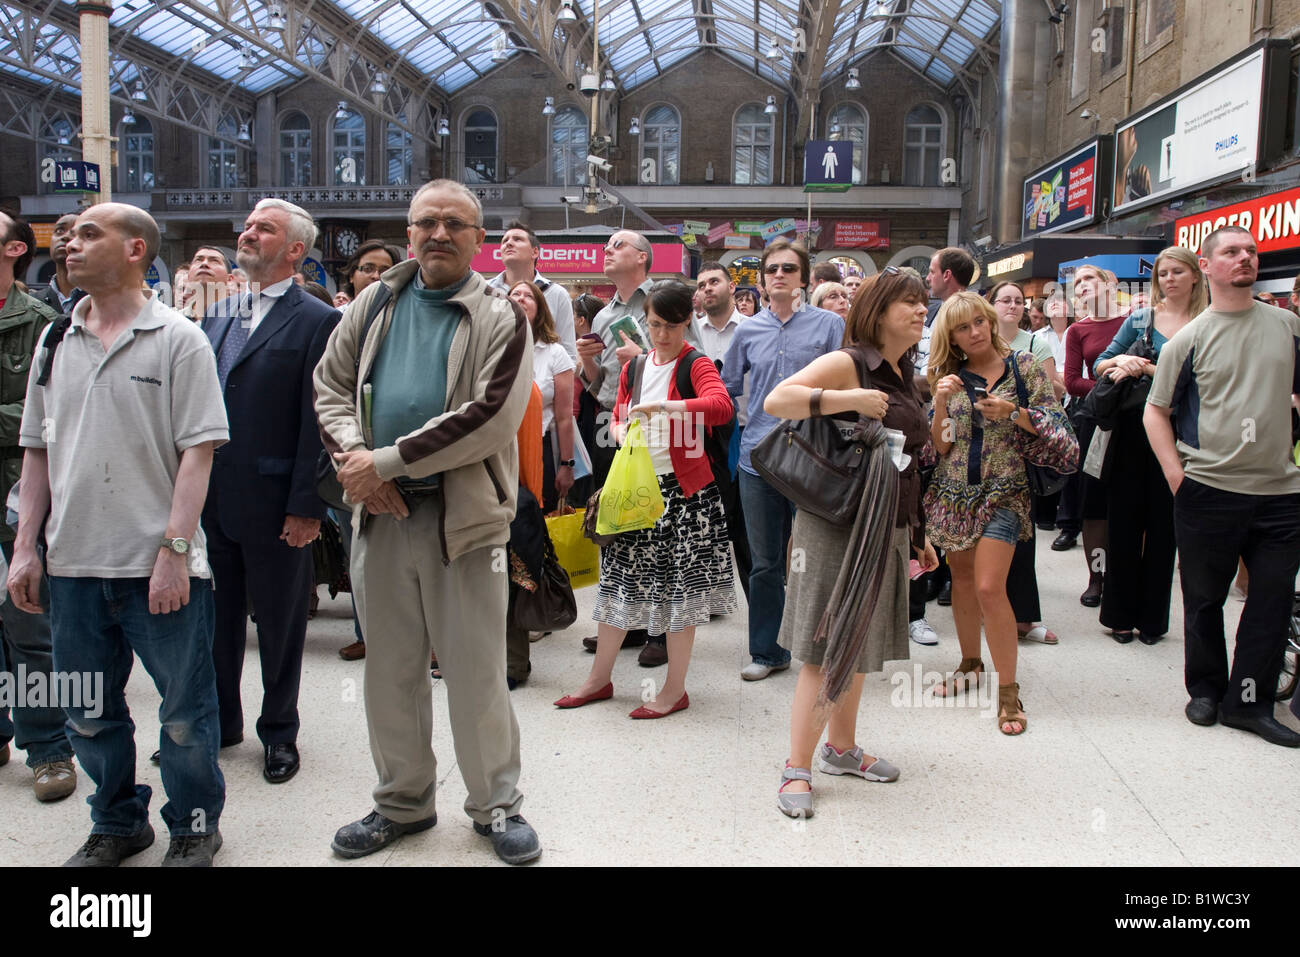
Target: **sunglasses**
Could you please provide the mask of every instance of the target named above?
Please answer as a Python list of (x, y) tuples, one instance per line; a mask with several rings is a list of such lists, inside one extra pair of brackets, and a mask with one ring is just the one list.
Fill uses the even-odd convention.
[(764, 267), (764, 273), (767, 275), (774, 275), (778, 273), (792, 274), (800, 270), (800, 266), (796, 264), (786, 263), (780, 264), (769, 264)]

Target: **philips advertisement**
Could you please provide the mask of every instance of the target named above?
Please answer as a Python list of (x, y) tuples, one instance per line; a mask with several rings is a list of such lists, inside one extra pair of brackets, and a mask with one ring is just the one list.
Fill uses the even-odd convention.
[(1235, 64), (1189, 89), (1174, 100), (1117, 126), (1115, 136), (1115, 162), (1112, 188), (1113, 212), (1119, 213), (1162, 197), (1191, 189), (1198, 184), (1249, 173), (1259, 158), (1261, 97), (1264, 80), (1265, 49), (1260, 49)]
[(1022, 239), (1092, 223), (1096, 219), (1097, 173), (1100, 166), (1100, 143), (1095, 140), (1072, 154), (1040, 170), (1023, 181)]

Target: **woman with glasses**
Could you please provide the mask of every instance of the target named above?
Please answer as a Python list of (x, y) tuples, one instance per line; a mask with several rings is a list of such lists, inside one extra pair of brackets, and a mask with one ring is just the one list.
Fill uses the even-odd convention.
[(549, 307), (541, 290), (532, 281), (520, 281), (510, 289), (509, 298), (518, 305), (530, 324), (533, 334), (533, 378), (542, 395), (543, 407), (541, 429), (543, 437), (543, 512), (550, 513), (563, 502), (574, 482), (574, 419), (573, 414), (574, 362), (560, 342)]
[[(691, 314), (692, 290), (678, 281), (657, 283), (644, 302), (651, 352), (623, 365), (610, 433), (621, 442), (631, 416), (639, 416), (665, 509), (653, 527), (623, 533), (601, 548), (600, 579), (593, 618), (599, 623), (596, 652), (589, 676), (576, 692), (554, 702), (558, 708), (575, 708), (613, 697), (612, 670), (627, 631), (638, 628), (667, 636), (667, 676), (657, 695), (629, 713), (633, 719), (658, 719), (690, 707), (685, 685), (695, 630), (716, 614), (728, 614), (736, 609), (730, 546), (720, 490), (714, 480), (708, 456), (703, 453), (705, 427), (725, 425), (732, 418), (733, 404), (714, 364), (684, 341)], [(682, 396), (677, 383), (689, 380), (692, 396)]]
[[(1013, 352), (1029, 352), (1050, 380), (1058, 400), (1064, 393), (1064, 384), (1058, 372), (1050, 346), (1045, 339), (1022, 328), (1026, 302), (1022, 288), (1017, 282), (1005, 281), (994, 286), (987, 296), (997, 315), (999, 334)], [(1035, 536), (1017, 543), (1007, 582), (1007, 592), (1017, 619), (1017, 632), (1020, 637), (1050, 645), (1058, 644), (1059, 636), (1038, 622), (1042, 614), (1036, 575)], [(1037, 521), (1036, 502), (1031, 494), (1031, 520)]]
[[(1026, 352), (1013, 353), (998, 331), (998, 318), (992, 306), (974, 292), (959, 292), (945, 301), (934, 321), (927, 374), (934, 398), (931, 437), (940, 459), (924, 501), (930, 540), (946, 551), (953, 578), (953, 615), (963, 656), (952, 679), (934, 688), (936, 696), (950, 695), (985, 671), (980, 654), (981, 620), (999, 683), (999, 731), (1016, 736), (1028, 728), (1017, 683), (1017, 638), (1015, 617), (1007, 593), (1007, 580), (1017, 542), (1032, 537), (1029, 488), (1019, 432), (1036, 437), (1042, 417), (1060, 408), (1041, 366)], [(1021, 407), (1017, 378), (1024, 384), (1029, 407)]]
[[(1067, 329), (1064, 377), (1067, 392), (1077, 400), (1086, 397), (1096, 383), (1092, 370), (1094, 364), (1119, 331), (1125, 317), (1117, 314), (1117, 277), (1110, 270), (1086, 264), (1077, 268), (1073, 281), (1076, 321)], [(1080, 469), (1062, 491), (1062, 508), (1081, 519), (1085, 563), (1089, 573), (1089, 584), (1079, 601), (1086, 607), (1098, 607), (1101, 602), (1106, 563), (1107, 484)], [(1072, 418), (1080, 448), (1080, 463), (1084, 463), (1096, 429), (1095, 421), (1077, 415)]]
[(811, 306), (822, 308), (835, 313), (843, 318), (848, 319), (850, 304), (850, 296), (845, 286), (838, 282), (831, 281), (820, 283), (811, 296)]
[[(882, 670), (884, 661), (907, 658), (909, 562), (915, 557), (926, 571), (937, 567), (937, 557), (925, 536), (918, 467), (920, 453), (928, 437), (928, 422), (914, 382), (913, 356), (924, 326), (928, 297), (922, 280), (896, 271), (866, 280), (855, 299), (845, 329), (843, 349), (822, 356), (772, 389), (764, 403), (765, 412), (780, 418), (803, 419), (811, 415), (811, 401), (816, 393), (821, 410), (851, 428), (862, 417), (880, 420), (885, 427), (904, 434), (903, 451), (910, 459), (899, 477), (899, 504), (887, 530), (869, 530), (864, 534), (890, 537), (883, 580), (851, 684), (828, 711), (817, 708), (827, 645), (813, 638), (830, 603), (840, 569), (852, 545), (853, 521), (837, 526), (801, 508), (796, 514), (791, 538), (792, 554), (804, 556), (798, 572), (791, 571), (779, 643), (802, 662), (792, 706), (790, 749), (778, 794), (778, 808), (790, 817), (812, 817), (811, 770), (815, 751), (818, 769), (827, 774), (851, 774), (873, 782), (893, 782), (901, 772), (887, 760), (865, 752), (856, 743), (856, 720), (865, 674)], [(830, 724), (826, 743), (817, 748), (821, 733)], [(866, 386), (860, 378), (859, 364), (870, 374)]]
[(738, 286), (734, 294), (734, 299), (737, 310), (746, 316), (751, 317), (757, 313), (760, 307), (759, 298), (757, 290), (750, 286)]
[(386, 243), (378, 239), (364, 241), (343, 269), (344, 280), (339, 291), (347, 296), (349, 302), (356, 299), (360, 292), (377, 279), (384, 272), (405, 258), (404, 254), (397, 246)]
[[(1100, 620), (1118, 643), (1127, 644), (1136, 636), (1143, 644), (1154, 645), (1167, 633), (1176, 548), (1173, 518), (1174, 502), (1161, 468), (1151, 449), (1139, 411), (1119, 416), (1112, 430), (1108, 455), (1114, 468), (1122, 469), (1123, 480), (1107, 483), (1107, 571), (1100, 609)], [(1093, 366), (1096, 380), (1150, 377), (1155, 373), (1156, 363), (1127, 352), (1139, 339), (1147, 336), (1157, 359), (1167, 340), (1208, 307), (1207, 283), (1194, 255), (1181, 247), (1169, 247), (1156, 256), (1151, 289), (1156, 306), (1132, 312)]]

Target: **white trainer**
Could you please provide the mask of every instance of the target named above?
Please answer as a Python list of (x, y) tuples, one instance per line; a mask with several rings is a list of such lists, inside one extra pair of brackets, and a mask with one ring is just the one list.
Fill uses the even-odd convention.
[(939, 641), (938, 635), (925, 617), (909, 623), (909, 638), (917, 644), (929, 646), (937, 645)]
[(763, 680), (774, 672), (788, 669), (790, 666), (788, 662), (777, 666), (768, 666), (755, 662), (751, 662), (741, 669), (741, 676), (744, 680), (751, 681)]

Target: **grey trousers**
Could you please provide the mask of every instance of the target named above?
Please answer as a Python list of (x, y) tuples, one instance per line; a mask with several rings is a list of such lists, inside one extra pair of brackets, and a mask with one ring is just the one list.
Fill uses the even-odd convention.
[(410, 516), (402, 521), (388, 515), (372, 516), (353, 542), (351, 574), (366, 641), (364, 692), (371, 749), (379, 780), (374, 792), (375, 810), (391, 820), (408, 824), (434, 814), (437, 764), (432, 748), (432, 691), (429, 667), (431, 652), (436, 655), (446, 690), (456, 757), (468, 792), (464, 810), (483, 826), (518, 813), (523, 799), (517, 785), (520, 769), (520, 738), (506, 683), (505, 627), (508, 590), (508, 564), (505, 544), (477, 548), (444, 566), (439, 545), (439, 500), (431, 498), (413, 502)]

